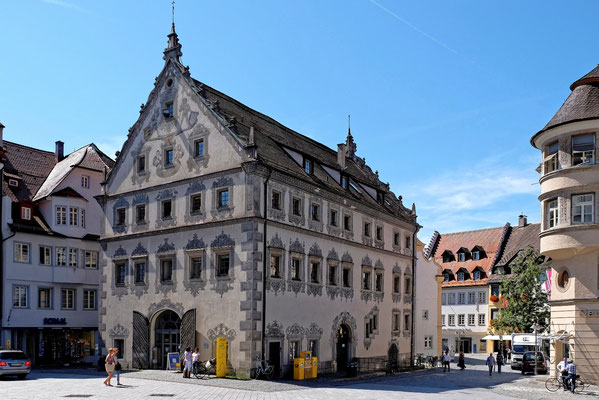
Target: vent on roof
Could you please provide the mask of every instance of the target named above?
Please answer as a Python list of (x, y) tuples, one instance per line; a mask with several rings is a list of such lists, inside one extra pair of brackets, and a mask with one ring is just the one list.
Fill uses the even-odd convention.
[(18, 187), (18, 180), (14, 179), (9, 179), (8, 182), (9, 186), (16, 187)]

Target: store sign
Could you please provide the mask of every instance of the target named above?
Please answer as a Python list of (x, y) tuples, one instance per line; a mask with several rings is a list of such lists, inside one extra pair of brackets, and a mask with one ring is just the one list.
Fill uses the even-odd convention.
[(599, 317), (599, 309), (594, 310), (580, 309), (580, 312), (581, 316), (586, 317)]
[(44, 318), (43, 320), (43, 324), (46, 325), (66, 325), (67, 323), (66, 318)]

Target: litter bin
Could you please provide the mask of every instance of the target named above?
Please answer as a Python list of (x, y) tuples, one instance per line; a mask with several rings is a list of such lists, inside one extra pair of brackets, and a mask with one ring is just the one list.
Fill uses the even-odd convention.
[(356, 377), (357, 375), (358, 364), (356, 361), (352, 361), (347, 363), (346, 373), (346, 377)]

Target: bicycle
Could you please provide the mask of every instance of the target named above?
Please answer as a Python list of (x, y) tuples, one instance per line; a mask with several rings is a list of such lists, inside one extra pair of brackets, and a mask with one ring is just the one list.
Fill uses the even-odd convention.
[[(571, 390), (564, 386), (564, 381), (563, 383), (562, 377), (551, 377), (546, 380), (545, 385), (546, 389), (550, 392), (557, 392), (559, 389), (563, 388)], [(580, 377), (580, 375), (576, 375), (575, 393), (579, 393), (584, 391), (587, 385)]]
[(192, 373), (196, 379), (203, 379), (210, 375), (216, 375), (216, 358), (213, 358), (205, 362), (201, 361), (192, 369)]
[(262, 361), (260, 356), (256, 356), (256, 368), (255, 375), (254, 379), (258, 379), (261, 375), (267, 378), (268, 379), (272, 379), (274, 375), (274, 370), (273, 366), (268, 363), (268, 361)]

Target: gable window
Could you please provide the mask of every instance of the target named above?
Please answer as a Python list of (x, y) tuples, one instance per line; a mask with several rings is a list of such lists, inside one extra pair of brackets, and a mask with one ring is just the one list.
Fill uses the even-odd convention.
[(66, 214), (66, 207), (62, 206), (57, 206), (56, 209), (56, 224), (59, 225), (66, 225), (67, 221)]
[(311, 217), (313, 221), (320, 221), (320, 208), (319, 204), (313, 203), (312, 202), (311, 209)]
[(348, 178), (346, 176), (342, 175), (340, 181), (340, 185), (341, 183), (342, 188), (347, 189), (348, 187)]
[(169, 149), (165, 149), (164, 152), (164, 166), (167, 167), (173, 166), (173, 149), (171, 148)]
[(217, 270), (216, 273), (217, 277), (228, 277), (229, 275), (230, 263), (230, 256), (229, 252), (224, 254), (218, 254), (216, 257)]
[(345, 216), (344, 214), (344, 230), (349, 231), (353, 230), (352, 229), (351, 216), (346, 214)]
[(578, 135), (572, 137), (572, 165), (590, 164), (594, 164), (595, 135), (594, 133), (590, 133), (586, 134)]
[(229, 193), (228, 189), (222, 189), (217, 192), (218, 200), (218, 207), (227, 207), (229, 203)]
[(83, 290), (83, 309), (86, 310), (94, 310), (96, 307), (96, 291), (94, 290)]
[(134, 265), (134, 283), (137, 284), (144, 284), (145, 282), (146, 268), (146, 262), (144, 261), (139, 261), (141, 262), (136, 262)]
[(444, 271), (442, 274), (444, 279), (443, 278), (443, 282), (449, 282), (450, 280), (450, 276), (449, 272)]
[(126, 208), (118, 208), (116, 211), (116, 226), (123, 226), (125, 225), (126, 215)]
[(168, 219), (172, 218), (172, 200), (163, 200), (161, 204), (162, 213), (161, 217), (163, 218), (161, 219)]
[(329, 222), (331, 226), (337, 227), (338, 225), (337, 218), (337, 214), (338, 214), (336, 210), (330, 210)]
[(273, 278), (280, 278), (281, 276), (281, 257), (282, 256), (278, 255), (271, 254), (270, 261), (270, 276)]
[(82, 175), (81, 178), (81, 186), (84, 188), (89, 188), (89, 176), (85, 175)]
[(168, 102), (165, 104), (165, 108), (163, 110), (163, 116), (166, 118), (164, 119), (169, 119), (173, 117), (174, 113), (174, 103), (172, 102)]
[(320, 262), (316, 261), (312, 261), (311, 264), (310, 278), (310, 282), (316, 284), (320, 283)]
[(459, 252), (458, 255), (458, 260), (459, 262), (463, 262), (466, 261), (466, 253), (464, 252)]
[(333, 263), (330, 263), (328, 267), (328, 284), (332, 286), (337, 286), (337, 264)]
[(593, 223), (594, 205), (594, 194), (583, 194), (581, 195), (572, 195), (572, 224), (588, 224)]
[(280, 210), (281, 208), (281, 193), (277, 191), (273, 190), (272, 192), (271, 201), (271, 207), (276, 210)]
[(368, 222), (364, 222), (364, 233), (363, 233), (365, 237), (370, 237), (371, 233), (370, 232), (371, 228), (371, 224)]
[(199, 139), (194, 142), (194, 156), (197, 157), (203, 157), (204, 155), (204, 141), (203, 139)]
[(38, 308), (43, 309), (50, 309), (52, 306), (52, 289), (48, 288), (39, 288), (38, 291)]
[(69, 225), (73, 226), (77, 226), (78, 225), (78, 221), (79, 209), (76, 207), (70, 207), (69, 212)]
[(40, 258), (40, 264), (43, 265), (51, 265), (51, 247), (47, 246), (40, 246), (40, 254), (39, 252)]
[(202, 274), (203, 260), (201, 255), (197, 255), (190, 258), (190, 279), (201, 279)]
[(301, 270), (300, 272), (301, 264), (301, 259), (294, 257), (292, 259), (292, 269), (291, 271), (292, 275), (291, 279), (293, 280), (297, 280), (297, 281), (301, 280)]
[(56, 265), (59, 266), (66, 266), (66, 248), (62, 247), (57, 247), (56, 250)]
[(61, 293), (62, 295), (61, 308), (64, 309), (71, 310), (75, 308), (75, 290), (73, 289), (62, 289)]
[(447, 250), (443, 252), (442, 257), (443, 263), (445, 263), (450, 262), (454, 260), (454, 256), (452, 252), (448, 250)]
[(26, 308), (28, 305), (28, 287), (26, 286), (13, 286), (13, 308)]
[(146, 214), (146, 205), (144, 204), (138, 204), (136, 207), (136, 221), (138, 224), (143, 223), (145, 222)]
[(14, 246), (14, 261), (16, 262), (25, 263), (29, 263), (30, 249), (30, 248), (29, 244), (23, 243), (15, 243)]
[(304, 158), (304, 171), (308, 174), (312, 174), (313, 172), (313, 164), (311, 160)]
[(69, 251), (69, 266), (72, 267), (77, 267), (78, 251), (78, 249), (70, 248)]
[(384, 240), (383, 239), (383, 228), (381, 226), (377, 226), (376, 229), (376, 239), (380, 241)]
[(14, 187), (18, 187), (18, 180), (14, 179), (9, 179), (8, 183), (10, 185), (8, 186)]
[(558, 211), (558, 199), (552, 199), (547, 201), (546, 202), (546, 211), (545, 209), (546, 217), (546, 228), (552, 228), (557, 226), (559, 222)]
[(140, 173), (144, 173), (146, 169), (146, 159), (145, 155), (144, 155), (137, 157), (137, 172)]
[(191, 211), (189, 211), (193, 214), (196, 214), (201, 213), (202, 201), (202, 195), (200, 194), (195, 194), (190, 197), (190, 202), (191, 208), (190, 206)]
[(293, 215), (297, 216), (301, 216), (301, 200), (298, 198), (294, 197), (292, 200), (292, 211)]
[(26, 220), (31, 220), (31, 208), (26, 206), (22, 206), (21, 209), (21, 219)]

